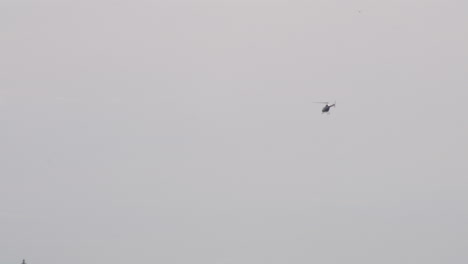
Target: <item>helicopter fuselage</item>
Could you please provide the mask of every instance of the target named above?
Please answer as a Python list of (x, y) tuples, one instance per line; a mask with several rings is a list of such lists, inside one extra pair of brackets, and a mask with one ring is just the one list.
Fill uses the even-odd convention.
[(325, 104), (325, 105), (322, 109), (322, 114), (325, 113), (329, 114), (329, 112), (331, 107), (336, 107), (336, 101), (332, 104), (327, 103), (329, 102), (312, 102), (315, 103)]
[(330, 108), (335, 106), (335, 104), (329, 105), (327, 104), (323, 107), (322, 112), (323, 113), (328, 113), (330, 109)]

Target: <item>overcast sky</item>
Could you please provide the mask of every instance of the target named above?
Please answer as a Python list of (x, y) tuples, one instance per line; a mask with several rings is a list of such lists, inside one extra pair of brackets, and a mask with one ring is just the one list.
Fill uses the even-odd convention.
[[(19, 264), (24, 257), (29, 264), (118, 264), (141, 263), (189, 264), (396, 264), (468, 263), (468, 34), (467, 1), (445, 0), (340, 1), (226, 0), (68, 1), (0, 0), (0, 264)], [(322, 116), (321, 105), (312, 102), (337, 100), (337, 108)]]

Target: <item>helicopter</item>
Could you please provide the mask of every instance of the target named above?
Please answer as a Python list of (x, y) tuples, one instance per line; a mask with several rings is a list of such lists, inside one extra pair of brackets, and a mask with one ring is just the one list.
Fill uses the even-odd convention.
[(313, 103), (318, 103), (325, 104), (325, 105), (322, 109), (322, 114), (325, 113), (330, 114), (330, 112), (329, 112), (331, 107), (336, 107), (336, 100), (333, 104), (329, 105), (329, 102), (315, 102)]

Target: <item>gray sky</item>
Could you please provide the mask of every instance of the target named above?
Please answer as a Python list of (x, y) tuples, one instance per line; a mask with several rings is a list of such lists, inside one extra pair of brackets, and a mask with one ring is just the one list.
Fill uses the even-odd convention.
[[(468, 226), (468, 120), (468, 78), (468, 2), (451, 0), (336, 1), (226, 0), (95, 1), (7, 0), (0, 1), (0, 114), (1, 128), (0, 173), (0, 263), (19, 263), (23, 257), (31, 264), (165, 263), (170, 264), (249, 264), (320, 263), (325, 264), (468, 263)], [(320, 114), (321, 106), (310, 102), (337, 99), (337, 107), (330, 116)]]

